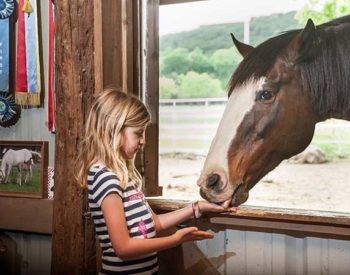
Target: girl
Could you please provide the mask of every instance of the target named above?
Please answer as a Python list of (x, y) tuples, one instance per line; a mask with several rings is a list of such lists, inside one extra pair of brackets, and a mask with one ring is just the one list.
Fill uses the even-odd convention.
[(78, 170), (77, 178), (81, 187), (89, 189), (89, 206), (94, 220), (95, 228), (102, 250), (102, 274), (157, 274), (158, 264), (156, 252), (179, 245), (183, 242), (213, 238), (212, 234), (199, 230), (195, 227), (184, 228), (169, 236), (156, 238), (157, 233), (194, 217), (199, 217), (202, 212), (225, 212), (230, 211), (223, 207), (203, 201), (198, 202), (176, 211), (160, 215), (156, 215), (150, 208), (141, 189), (141, 176), (135, 167), (134, 162), (135, 155), (145, 142), (144, 137), (145, 129), (150, 120), (150, 116), (144, 104), (136, 98), (116, 90), (109, 89), (99, 95), (93, 105), (88, 116), (84, 137), (77, 160)]

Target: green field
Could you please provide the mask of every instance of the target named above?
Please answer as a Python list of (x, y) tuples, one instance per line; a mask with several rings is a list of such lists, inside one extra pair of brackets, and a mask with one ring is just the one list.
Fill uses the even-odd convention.
[(39, 168), (34, 165), (33, 168), (33, 177), (31, 182), (29, 183), (24, 183), (24, 177), (22, 177), (22, 184), (20, 187), (17, 183), (17, 168), (13, 167), (10, 175), (10, 179), (9, 183), (0, 183), (0, 192), (6, 192), (27, 193), (39, 193), (40, 191), (40, 180), (41, 182)]

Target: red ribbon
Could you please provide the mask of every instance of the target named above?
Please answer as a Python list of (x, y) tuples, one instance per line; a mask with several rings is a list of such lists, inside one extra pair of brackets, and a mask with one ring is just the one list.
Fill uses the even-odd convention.
[[(24, 12), (20, 11), (18, 13), (18, 17), (17, 44), (17, 51), (16, 74), (16, 92), (27, 92), (27, 77), (26, 54), (25, 31), (25, 25)], [(18, 6), (22, 8), (24, 0), (19, 0)]]
[(54, 83), (54, 53), (55, 55), (54, 46), (54, 32), (55, 34), (54, 25), (54, 6), (53, 1), (49, 0), (49, 50), (48, 57), (49, 61), (48, 68), (48, 79), (49, 77), (48, 84), (48, 127), (51, 132), (55, 131), (55, 106)]

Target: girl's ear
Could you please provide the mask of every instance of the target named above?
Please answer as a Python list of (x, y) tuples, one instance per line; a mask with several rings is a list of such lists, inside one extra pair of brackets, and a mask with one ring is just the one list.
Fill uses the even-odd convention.
[(124, 129), (126, 128), (124, 128), (120, 131), (119, 136), (119, 148), (121, 148), (125, 142), (125, 133)]

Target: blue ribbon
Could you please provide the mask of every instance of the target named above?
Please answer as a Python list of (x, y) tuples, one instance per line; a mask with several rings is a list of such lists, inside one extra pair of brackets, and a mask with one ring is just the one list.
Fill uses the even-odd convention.
[(9, 18), (12, 14), (14, 10), (14, 0), (0, 0), (0, 57), (0, 91), (8, 93), (9, 91)]
[(5, 19), (9, 17), (10, 17), (14, 10), (14, 0), (0, 0), (0, 19)]
[(6, 18), (4, 19), (0, 19), (0, 72), (0, 91), (7, 92), (9, 92), (9, 20), (10, 19)]
[(27, 77), (28, 93), (36, 93), (39, 91), (38, 74), (38, 68), (39, 64), (37, 64), (38, 60), (37, 55), (38, 48), (37, 41), (38, 43), (37, 30), (37, 21), (36, 23), (37, 18), (36, 0), (30, 2), (33, 8), (33, 13), (25, 17), (25, 23), (26, 27), (25, 34), (26, 47), (27, 69)]

